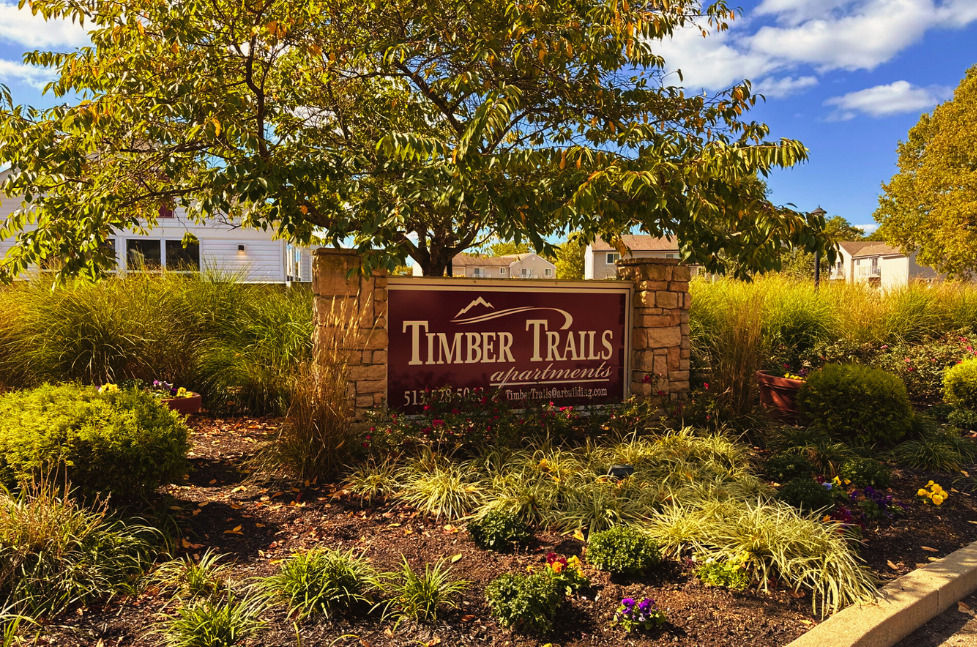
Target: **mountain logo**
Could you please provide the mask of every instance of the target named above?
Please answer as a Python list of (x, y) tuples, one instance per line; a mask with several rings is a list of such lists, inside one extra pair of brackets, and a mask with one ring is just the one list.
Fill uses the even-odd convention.
[(476, 306), (480, 305), (486, 308), (490, 309), (494, 309), (494, 306), (486, 301), (480, 296), (479, 296), (461, 310), (455, 315), (455, 320), (456, 320)]

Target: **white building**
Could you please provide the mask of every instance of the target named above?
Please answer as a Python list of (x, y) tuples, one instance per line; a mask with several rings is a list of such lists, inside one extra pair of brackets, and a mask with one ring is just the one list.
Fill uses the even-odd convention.
[(897, 288), (914, 281), (936, 282), (944, 280), (945, 276), (928, 267), (917, 264), (915, 260), (917, 254), (905, 255), (897, 248), (876, 241), (846, 241), (839, 243), (839, 258), (831, 269), (830, 278), (855, 283), (867, 283), (886, 288)]
[[(452, 261), (452, 276), (457, 277), (480, 278), (501, 278), (552, 279), (556, 277), (556, 268), (554, 264), (534, 253), (528, 253), (498, 256), (479, 256), (461, 253), (455, 256)], [(421, 276), (422, 270), (416, 263), (411, 270), (415, 276)]]
[[(681, 258), (678, 241), (674, 238), (666, 237), (656, 237), (648, 235), (625, 235), (620, 238), (631, 253), (625, 257), (636, 258), (662, 258), (677, 259)], [(584, 279), (617, 279), (617, 269), (615, 263), (621, 256), (617, 249), (599, 238), (586, 247)], [(696, 274), (697, 267), (693, 267), (692, 276)]]
[[(243, 282), (266, 283), (310, 282), (312, 273), (312, 261), (311, 248), (292, 244), (282, 239), (275, 239), (271, 232), (241, 227), (231, 223), (214, 220), (198, 223), (186, 219), (179, 208), (176, 212), (162, 211), (157, 225), (145, 235), (126, 230), (117, 232), (109, 239), (114, 251), (117, 268), (121, 271), (133, 270), (144, 267), (149, 270), (161, 268), (182, 271), (208, 270), (237, 277)], [(0, 196), (0, 221), (21, 206), (20, 199)], [(0, 263), (15, 241), (0, 239)], [(192, 234), (198, 241), (183, 248), (182, 242), (186, 233)], [(0, 182), (6, 175), (0, 172)]]

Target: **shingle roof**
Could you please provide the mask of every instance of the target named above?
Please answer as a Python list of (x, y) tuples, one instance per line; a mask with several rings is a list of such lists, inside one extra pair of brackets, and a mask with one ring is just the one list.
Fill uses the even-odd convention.
[(854, 256), (861, 250), (866, 247), (876, 244), (874, 241), (842, 241), (837, 244), (850, 255)]
[(868, 246), (862, 247), (858, 252), (853, 254), (853, 257), (884, 256), (904, 256), (903, 252), (897, 248), (883, 243), (871, 242)]
[(478, 256), (462, 253), (458, 253), (452, 261), (453, 267), (490, 266), (508, 266), (517, 261), (521, 260), (531, 254), (525, 254), (507, 255), (495, 257), (491, 256)]
[[(633, 251), (673, 251), (677, 252), (679, 249), (679, 244), (676, 238), (662, 237), (656, 237), (648, 235), (623, 235), (621, 238), (626, 247)], [(594, 251), (615, 251), (615, 248), (600, 238), (596, 238), (591, 246)]]

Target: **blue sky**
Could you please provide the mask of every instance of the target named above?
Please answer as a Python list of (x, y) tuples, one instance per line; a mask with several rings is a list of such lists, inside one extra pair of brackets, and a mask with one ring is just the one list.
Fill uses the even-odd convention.
[[(790, 170), (777, 172), (769, 181), (773, 199), (808, 211), (820, 205), (831, 215), (841, 215), (857, 225), (871, 224), (881, 184), (895, 172), (896, 146), (922, 113), (950, 97), (968, 67), (977, 63), (977, 0), (755, 0), (738, 3), (732, 0), (730, 6), (742, 6), (744, 14), (726, 32), (702, 38), (697, 29), (683, 32), (659, 48), (673, 68), (681, 68), (688, 90), (719, 91), (746, 77), (768, 98), (752, 115), (771, 126), (773, 137), (799, 138), (810, 150), (810, 162)], [(7, 0), (0, 0), (0, 83), (10, 86), (16, 102), (45, 106), (52, 102), (39, 93), (48, 73), (22, 65), (22, 52), (34, 49), (66, 49), (86, 43), (85, 32), (75, 25), (44, 23)], [(676, 74), (671, 83), (680, 84)]]

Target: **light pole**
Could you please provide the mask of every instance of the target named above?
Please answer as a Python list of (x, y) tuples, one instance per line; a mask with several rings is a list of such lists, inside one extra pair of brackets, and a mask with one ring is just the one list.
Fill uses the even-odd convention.
[[(820, 254), (815, 251), (814, 276), (814, 284), (817, 289), (820, 283)], [(810, 215), (822, 218), (827, 214), (819, 205), (815, 210), (810, 213)]]

